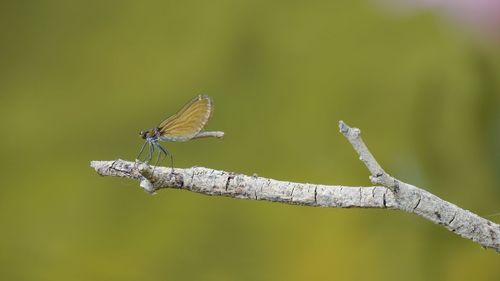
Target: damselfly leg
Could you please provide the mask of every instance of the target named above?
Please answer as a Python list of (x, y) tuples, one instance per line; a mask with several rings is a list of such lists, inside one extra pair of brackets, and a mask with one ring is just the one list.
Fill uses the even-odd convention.
[(162, 152), (167, 156), (170, 158), (172, 171), (173, 173), (174, 169), (173, 156), (168, 150), (163, 147), (158, 143), (156, 143), (156, 145), (160, 151), (160, 153)]
[(152, 149), (154, 152), (154, 148), (157, 147), (159, 151), (158, 150), (158, 155), (157, 159), (153, 168), (153, 175), (155, 170), (155, 169), (158, 164), (160, 161), (162, 153), (166, 156), (170, 157), (171, 163), (172, 172), (174, 171), (173, 164), (173, 157), (171, 153), (163, 147), (157, 142), (156, 142), (151, 143), (151, 144), (153, 148)]
[(135, 158), (139, 160), (140, 160), (140, 157), (143, 152), (145, 147), (148, 142), (146, 141), (145, 141), (141, 148), (139, 153), (137, 157)]
[[(161, 149), (158, 153), (158, 156), (156, 161), (153, 167), (153, 169), (152, 173), (154, 174), (155, 169), (159, 162), (161, 157), (162, 152)], [(157, 145), (157, 143), (154, 144)]]
[(150, 162), (152, 158), (154, 153), (155, 147), (153, 144), (154, 143), (149, 142), (149, 149), (150, 147), (149, 153), (150, 151), (148, 159), (144, 162), (146, 163), (149, 163)]
[(157, 166), (160, 160), (162, 152), (161, 154), (161, 151), (159, 151), (157, 159), (154, 165), (155, 166)]

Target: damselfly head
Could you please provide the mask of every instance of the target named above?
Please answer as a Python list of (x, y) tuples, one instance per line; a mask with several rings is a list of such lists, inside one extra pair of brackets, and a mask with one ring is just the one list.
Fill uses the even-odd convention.
[(139, 134), (144, 140), (145, 138), (146, 140), (147, 136), (148, 131), (141, 130)]

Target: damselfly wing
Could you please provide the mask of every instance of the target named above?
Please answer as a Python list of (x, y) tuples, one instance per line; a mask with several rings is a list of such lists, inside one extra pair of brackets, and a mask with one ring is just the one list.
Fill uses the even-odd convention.
[(166, 119), (158, 126), (160, 134), (160, 139), (164, 141), (186, 141), (191, 139), (202, 130), (211, 116), (212, 104), (210, 97), (204, 95), (200, 95), (188, 103), (177, 113)]

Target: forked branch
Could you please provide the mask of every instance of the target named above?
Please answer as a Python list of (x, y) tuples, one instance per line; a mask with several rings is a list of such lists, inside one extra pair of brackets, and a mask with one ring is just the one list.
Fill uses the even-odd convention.
[(424, 190), (398, 180), (387, 174), (377, 162), (364, 143), (360, 136), (360, 129), (350, 127), (340, 120), (339, 125), (341, 133), (347, 138), (371, 173), (370, 180), (377, 186), (359, 187), (288, 182), (199, 167), (188, 168), (184, 169), (178, 168), (154, 167), (141, 162), (130, 162), (122, 160), (108, 161), (92, 161), (91, 165), (101, 176), (116, 176), (134, 179), (139, 181), (141, 187), (148, 192), (153, 193), (162, 188), (172, 188), (183, 189), (199, 193), (244, 199), (259, 200), (310, 206), (348, 208), (354, 207), (363, 208), (381, 208), (401, 210), (421, 216), (465, 238), (470, 239), (486, 248), (492, 248), (500, 253), (500, 225), (485, 219), (469, 211), (463, 209)]

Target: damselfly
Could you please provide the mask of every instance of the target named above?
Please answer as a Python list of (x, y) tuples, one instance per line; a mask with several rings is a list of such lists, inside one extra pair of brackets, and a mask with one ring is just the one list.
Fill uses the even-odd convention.
[(160, 141), (183, 142), (193, 139), (199, 138), (210, 137), (223, 138), (224, 132), (211, 131), (213, 132), (202, 131), (212, 113), (212, 101), (210, 97), (205, 95), (199, 95), (189, 102), (179, 111), (159, 124), (158, 126), (146, 131), (141, 131), (140, 135), (145, 141), (137, 157), (138, 160), (147, 144), (149, 148), (149, 155), (145, 157), (145, 162), (149, 163), (154, 155), (155, 149), (158, 149), (158, 157), (155, 166), (157, 165), (162, 154), (170, 157), (171, 165), (173, 170), (173, 155), (159, 143)]

